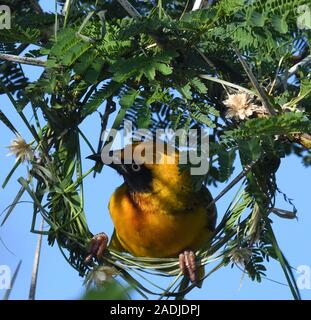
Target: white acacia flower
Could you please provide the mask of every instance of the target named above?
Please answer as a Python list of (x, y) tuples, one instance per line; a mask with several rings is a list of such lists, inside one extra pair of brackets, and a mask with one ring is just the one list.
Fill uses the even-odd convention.
[(230, 259), (230, 261), (239, 265), (243, 267), (248, 263), (250, 258), (251, 258), (252, 253), (250, 249), (248, 248), (236, 248), (232, 250), (229, 255)]
[(34, 152), (31, 146), (31, 143), (26, 143), (26, 141), (19, 135), (17, 135), (15, 139), (12, 140), (11, 144), (6, 148), (8, 148), (10, 152), (7, 156), (13, 155), (16, 157), (16, 161), (22, 161), (20, 162), (28, 161), (32, 160), (34, 156)]
[(95, 270), (93, 275), (93, 279), (96, 285), (100, 285), (104, 283), (105, 282), (110, 281), (114, 278), (112, 277), (119, 275), (119, 273), (116, 268), (108, 266), (101, 266)]
[(227, 106), (228, 109), (225, 117), (238, 119), (243, 120), (250, 117), (251, 116), (255, 113), (262, 113), (263, 111), (263, 107), (257, 105), (252, 102), (254, 97), (247, 93), (241, 92), (240, 92), (236, 94), (228, 95), (228, 99), (222, 102)]

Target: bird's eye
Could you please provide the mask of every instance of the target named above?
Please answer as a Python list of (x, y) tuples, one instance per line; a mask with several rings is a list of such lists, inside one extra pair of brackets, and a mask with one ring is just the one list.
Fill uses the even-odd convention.
[(132, 163), (132, 170), (136, 172), (140, 171), (141, 167), (140, 165), (134, 163), (133, 165)]

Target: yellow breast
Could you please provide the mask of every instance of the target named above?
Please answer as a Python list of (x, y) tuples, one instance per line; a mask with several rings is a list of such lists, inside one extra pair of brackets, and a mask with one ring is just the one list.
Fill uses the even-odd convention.
[[(190, 248), (195, 250), (208, 243), (211, 233), (208, 227), (208, 217), (204, 201), (195, 205), (191, 202), (188, 207), (181, 208), (179, 203), (175, 210), (172, 203), (165, 204), (161, 198), (162, 203), (160, 206), (157, 195), (144, 195), (138, 199), (133, 199), (129, 193), (126, 185), (124, 184), (115, 191), (111, 198), (109, 206), (110, 212), (115, 228), (115, 236), (118, 239), (113, 239), (112, 243), (118, 243), (117, 250), (121, 248), (136, 256), (161, 257), (177, 256), (182, 250)], [(136, 204), (143, 202), (143, 210)]]

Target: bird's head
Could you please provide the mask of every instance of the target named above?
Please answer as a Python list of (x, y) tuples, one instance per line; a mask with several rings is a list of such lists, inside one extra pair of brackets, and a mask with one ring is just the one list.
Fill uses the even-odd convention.
[(188, 174), (180, 174), (178, 163), (179, 155), (175, 148), (169, 146), (161, 141), (156, 141), (148, 141), (136, 143), (127, 146), (121, 150), (111, 151), (106, 155), (103, 153), (89, 156), (88, 158), (96, 161), (100, 161), (112, 168), (122, 175), (131, 192), (158, 192), (167, 188), (174, 188), (182, 186), (184, 188), (191, 185), (190, 179)]

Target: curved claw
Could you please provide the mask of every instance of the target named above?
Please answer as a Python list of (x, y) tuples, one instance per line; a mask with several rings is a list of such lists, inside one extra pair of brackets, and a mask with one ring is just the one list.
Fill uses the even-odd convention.
[(180, 253), (179, 258), (179, 263), (180, 269), (183, 274), (188, 276), (190, 278), (191, 282), (196, 283), (198, 280), (197, 269), (196, 258), (195, 253), (191, 250), (185, 250), (184, 252)]
[(106, 250), (109, 238), (108, 237), (105, 233), (100, 233), (96, 235), (95, 235), (89, 243), (88, 254), (84, 261), (86, 264), (90, 262), (93, 258), (95, 255), (98, 259), (102, 257), (105, 250)]

